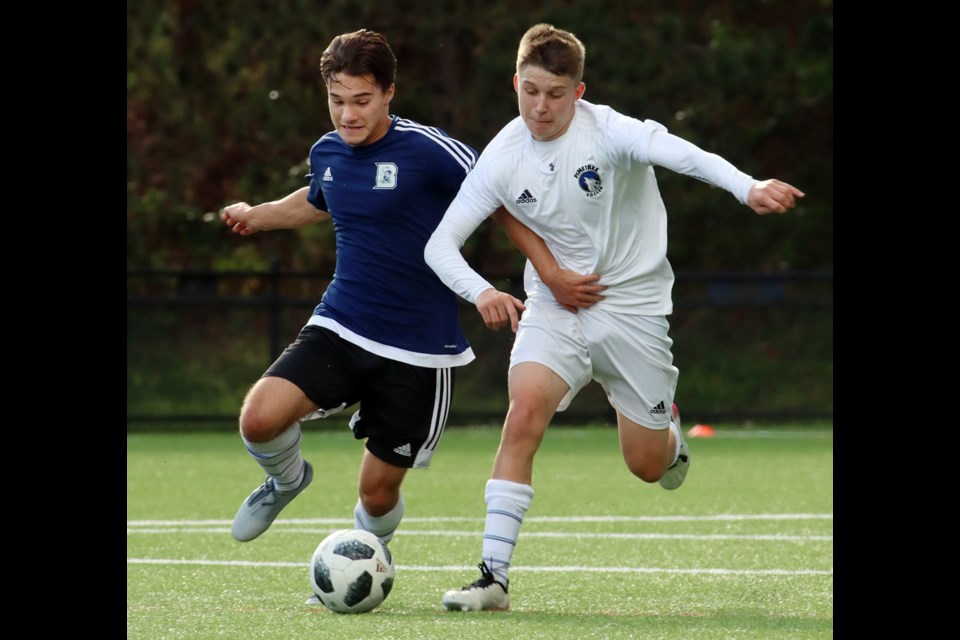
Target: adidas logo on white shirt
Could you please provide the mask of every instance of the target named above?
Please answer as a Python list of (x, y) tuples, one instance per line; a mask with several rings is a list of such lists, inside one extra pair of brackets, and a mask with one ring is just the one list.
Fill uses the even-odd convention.
[(328, 166), (325, 171), (322, 178), (323, 181), (332, 181), (333, 179), (331, 171), (329, 166)]
[(412, 455), (411, 447), (409, 443), (406, 443), (393, 449), (393, 451), (401, 455), (408, 457)]
[(525, 189), (515, 202), (518, 204), (525, 204), (536, 203), (537, 199), (530, 193), (529, 189)]

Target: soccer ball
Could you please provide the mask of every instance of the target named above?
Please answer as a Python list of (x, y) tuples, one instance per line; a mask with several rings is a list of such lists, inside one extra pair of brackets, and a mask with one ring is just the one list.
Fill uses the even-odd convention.
[(309, 569), (309, 579), (314, 592), (322, 604), (336, 613), (362, 613), (370, 611), (382, 603), (392, 589), (395, 571), (390, 551), (378, 537), (368, 531), (360, 529), (342, 529), (332, 533), (318, 545), (312, 556)]

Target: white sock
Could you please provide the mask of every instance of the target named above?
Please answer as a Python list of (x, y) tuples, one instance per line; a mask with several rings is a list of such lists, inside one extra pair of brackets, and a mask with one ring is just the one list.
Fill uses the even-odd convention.
[(673, 465), (677, 460), (679, 456), (681, 446), (682, 436), (679, 428), (677, 424), (672, 420), (671, 420), (669, 424), (670, 429), (672, 430), (675, 436), (675, 454), (668, 467)]
[(251, 442), (243, 438), (247, 450), (253, 456), (263, 469), (267, 475), (273, 478), (278, 492), (290, 491), (299, 486), (303, 478), (304, 466), (300, 445), (302, 432), (298, 421), (274, 439), (266, 442)]
[(525, 513), (529, 508), (535, 493), (531, 486), (505, 480), (491, 479), (486, 483), (485, 496), (487, 511), (482, 548), (482, 558), (499, 582), (507, 585), (510, 564)]
[(402, 494), (397, 505), (383, 516), (376, 517), (369, 514), (364, 508), (359, 498), (355, 507), (354, 518), (355, 527), (374, 533), (386, 544), (390, 542), (404, 514), (405, 506)]

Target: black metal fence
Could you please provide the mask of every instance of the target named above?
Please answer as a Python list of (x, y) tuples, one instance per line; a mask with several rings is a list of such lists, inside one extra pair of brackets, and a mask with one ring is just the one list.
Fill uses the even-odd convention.
[[(716, 387), (720, 399), (743, 396), (728, 403), (706, 395), (695, 408), (700, 419), (725, 420), (758, 419), (832, 419), (832, 272), (784, 272), (770, 273), (712, 272), (677, 272), (674, 290), (674, 313), (670, 319), (679, 359), (681, 344), (709, 345), (715, 350), (703, 357), (691, 352), (689, 359), (732, 362), (734, 354), (743, 353), (744, 364), (728, 367), (725, 374), (690, 382), (695, 391)], [(143, 381), (166, 376), (177, 378), (187, 387), (193, 386), (178, 373), (151, 371), (166, 366), (137, 355), (151, 349), (159, 352), (174, 349), (185, 333), (216, 332), (207, 322), (227, 322), (234, 309), (250, 309), (257, 319), (255, 330), (243, 338), (249, 362), (245, 385), (249, 385), (297, 333), (330, 279), (327, 273), (282, 270), (275, 264), (266, 271), (129, 271), (128, 277), (128, 425), (150, 423), (236, 423), (236, 410), (198, 411), (195, 404), (186, 411), (175, 396), (158, 403), (144, 400), (145, 395), (163, 396), (159, 385)], [(495, 399), (484, 403), (463, 402), (455, 416), (464, 421), (502, 420), (505, 390), (505, 365), (510, 339), (490, 336), (481, 326), (468, 332), (480, 360), (487, 359), (490, 370), (481, 367), (472, 384), (484, 384)], [(787, 370), (797, 370), (789, 384), (814, 388), (808, 395), (765, 404), (752, 396), (770, 396), (763, 389), (751, 390), (750, 378), (765, 375), (753, 362), (764, 364), (772, 349)], [(211, 362), (224, 361), (225, 356), (198, 354), (217, 340), (211, 339), (182, 349), (184, 353), (170, 366), (206, 370), (211, 374), (228, 377), (231, 371), (215, 371), (216, 365), (189, 365), (194, 356)], [(612, 412), (598, 393), (596, 401), (558, 415), (558, 421), (611, 420)], [(505, 273), (490, 281), (522, 297), (520, 273)], [(464, 326), (478, 324), (474, 307), (464, 302)], [(238, 409), (244, 385), (239, 380), (227, 394)], [(158, 321), (160, 314), (168, 319), (148, 331), (143, 325)], [(725, 395), (718, 389), (726, 384), (739, 390)], [(769, 335), (756, 344), (749, 342), (764, 331)], [(812, 343), (818, 344), (818, 355), (806, 348)], [(259, 356), (250, 356), (250, 348), (262, 349)], [(807, 356), (812, 360), (806, 365), (797, 364)], [(491, 339), (491, 346), (477, 345)]]

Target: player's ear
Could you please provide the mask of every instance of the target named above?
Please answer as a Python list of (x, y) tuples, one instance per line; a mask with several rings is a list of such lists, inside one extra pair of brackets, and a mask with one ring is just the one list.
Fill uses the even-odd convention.
[(391, 83), (391, 84), (384, 93), (384, 102), (389, 103), (395, 95), (395, 83)]
[(519, 75), (515, 73), (513, 77), (513, 86), (515, 93), (518, 93), (519, 81), (518, 76)]
[(575, 91), (575, 100), (579, 100), (585, 92), (585, 84), (582, 82), (580, 82)]

